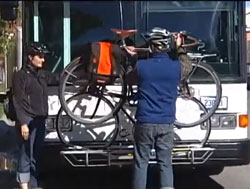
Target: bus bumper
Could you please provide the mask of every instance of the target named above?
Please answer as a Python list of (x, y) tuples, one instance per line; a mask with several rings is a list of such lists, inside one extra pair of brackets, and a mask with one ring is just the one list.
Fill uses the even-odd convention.
[(214, 148), (214, 151), (210, 158), (208, 159), (207, 163), (220, 163), (220, 165), (228, 166), (233, 165), (246, 165), (250, 163), (250, 140), (246, 140), (242, 141), (210, 141), (208, 144), (209, 147)]
[[(206, 147), (196, 148), (174, 148), (173, 152), (172, 161), (173, 165), (187, 165), (200, 166), (207, 165), (211, 166), (216, 165), (220, 165), (220, 167), (236, 165), (246, 165), (250, 163), (250, 140), (246, 140), (244, 141), (210, 141)], [(120, 165), (124, 165), (131, 164), (133, 159), (133, 149), (132, 144), (124, 144), (121, 146), (111, 146), (109, 150), (101, 150), (103, 149), (96, 150), (70, 149), (66, 149), (59, 144), (47, 143), (46, 151), (50, 151), (56, 153), (57, 159), (59, 155), (60, 156), (74, 167), (84, 167), (103, 166)], [(149, 163), (153, 164), (157, 163), (154, 151), (153, 150)], [(81, 161), (75, 162), (78, 158)]]

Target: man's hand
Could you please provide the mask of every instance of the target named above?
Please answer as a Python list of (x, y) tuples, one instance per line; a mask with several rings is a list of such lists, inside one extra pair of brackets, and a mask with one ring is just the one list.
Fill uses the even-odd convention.
[(23, 124), (22, 126), (21, 124), (21, 134), (24, 139), (24, 140), (28, 140), (29, 136), (29, 129), (27, 124)]
[(181, 47), (181, 46), (183, 42), (183, 38), (179, 32), (175, 37), (176, 44), (177, 48)]

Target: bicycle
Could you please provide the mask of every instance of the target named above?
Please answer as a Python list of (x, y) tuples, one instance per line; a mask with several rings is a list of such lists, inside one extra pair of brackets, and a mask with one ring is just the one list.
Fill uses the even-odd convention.
[[(108, 148), (112, 145), (120, 142), (121, 141), (116, 141), (117, 137), (129, 139), (133, 136), (134, 128), (133, 126), (135, 122), (134, 114), (135, 112), (131, 111), (129, 113), (127, 107), (130, 107), (129, 110), (136, 105), (134, 103), (130, 103), (130, 101), (126, 101), (121, 108), (119, 112), (119, 115), (117, 114), (111, 119), (105, 122), (98, 124), (89, 126), (78, 122), (69, 117), (64, 111), (62, 107), (60, 109), (57, 115), (56, 122), (56, 129), (60, 140), (64, 145), (77, 148), (92, 148), (96, 149), (101, 148)], [(209, 118), (203, 126), (199, 131), (199, 137), (187, 140), (178, 135), (178, 130), (184, 130), (184, 132), (188, 128), (188, 132), (193, 132), (189, 127), (180, 127), (176, 126), (174, 129), (175, 133), (174, 141), (177, 146), (183, 145), (187, 146), (188, 145), (192, 146), (197, 145), (201, 147), (205, 146), (208, 139), (210, 135), (211, 129), (211, 122)], [(81, 100), (85, 98), (89, 98), (83, 94), (77, 94), (70, 97), (67, 101), (72, 109), (73, 113), (84, 111), (84, 108), (81, 104)], [(197, 104), (205, 113), (207, 110), (203, 104), (194, 98), (190, 99)], [(114, 106), (104, 97), (100, 100), (107, 104), (111, 110)], [(68, 125), (67, 128), (70, 126), (71, 130), (65, 128), (65, 121)], [(126, 125), (132, 125), (132, 128), (126, 128)], [(103, 136), (98, 138), (101, 134)], [(91, 137), (87, 137), (90, 135), (91, 133)], [(69, 103), (74, 103), (74, 105)], [(194, 126), (192, 128), (196, 129)]]
[[(71, 118), (80, 123), (85, 124), (91, 127), (91, 124), (97, 124), (105, 121), (117, 114), (126, 100), (126, 98), (130, 98), (130, 94), (127, 94), (132, 91), (127, 92), (129, 87), (126, 82), (126, 65), (119, 65), (121, 72), (118, 76), (109, 76), (110, 82), (106, 83), (102, 82), (91, 81), (91, 74), (83, 71), (86, 69), (81, 57), (77, 57), (64, 69), (59, 89), (59, 98), (62, 106), (65, 111)], [(190, 73), (185, 82), (185, 93), (180, 93), (178, 98), (185, 102), (190, 100), (193, 102), (199, 101), (195, 95), (190, 83), (195, 82), (195, 76), (206, 73), (210, 77), (210, 82), (214, 87), (214, 94), (215, 100), (213, 105), (204, 114), (200, 113), (201, 117), (191, 122), (187, 123), (179, 119), (174, 123), (178, 126), (183, 127), (191, 127), (203, 123), (211, 117), (219, 105), (221, 97), (221, 85), (218, 77), (212, 67), (202, 62), (202, 60), (209, 56), (201, 56), (199, 60), (192, 63), (193, 69)], [(66, 100), (70, 95), (85, 92), (90, 96), (96, 99), (96, 105), (94, 110), (92, 107), (95, 103), (93, 102), (91, 107), (85, 106), (85, 112), (80, 115), (72, 112), (69, 107)], [(126, 47), (125, 38), (136, 33), (136, 30), (126, 30), (112, 29), (112, 31), (121, 36), (122, 42), (123, 42), (121, 48)], [(113, 110), (108, 111), (102, 106), (100, 106), (101, 96), (105, 96), (114, 106)], [(186, 36), (185, 38), (192, 41), (192, 43), (182, 45), (186, 48), (191, 46), (195, 46), (199, 44), (198, 40), (190, 36)], [(103, 108), (102, 115), (97, 115), (96, 112), (98, 108)], [(148, 50), (148, 48), (137, 48), (137, 50)], [(191, 100), (195, 98), (197, 100)]]
[[(79, 74), (79, 70), (84, 70), (84, 66), (81, 62), (81, 57), (79, 57), (74, 60), (65, 68), (61, 82), (59, 95), (62, 108), (76, 123), (81, 123), (87, 128), (93, 127), (93, 125), (102, 123), (117, 115), (117, 114), (122, 108), (126, 100), (130, 99), (134, 93), (132, 85), (127, 85), (125, 76), (126, 70), (125, 68), (121, 66), (122, 73), (118, 77), (110, 79), (114, 82), (108, 84), (106, 83), (91, 83), (89, 73)], [(204, 111), (200, 113), (201, 117), (190, 123), (186, 123), (178, 121), (178, 115), (175, 124), (179, 128), (184, 127), (193, 127), (202, 123), (207, 122), (205, 139), (200, 142), (204, 145), (210, 134), (211, 126), (209, 118), (213, 115), (219, 104), (221, 96), (221, 85), (218, 77), (210, 66), (202, 63), (203, 59), (212, 55), (199, 56), (199, 61), (193, 63), (193, 69), (187, 78), (185, 85), (185, 93), (180, 93), (178, 99), (194, 103), (197, 108)], [(205, 107), (194, 95), (192, 89), (189, 85), (193, 81), (192, 76), (200, 72), (199, 69), (211, 76), (211, 79), (215, 86), (215, 94), (216, 100), (212, 107), (208, 111)], [(92, 101), (81, 106), (85, 109), (80, 113), (74, 112), (68, 103), (65, 93), (68, 95), (75, 95), (83, 93), (89, 97), (81, 99), (80, 105), (86, 99)], [(113, 29), (112, 31), (122, 35), (123, 47), (126, 46), (124, 40), (128, 36), (135, 33), (135, 30), (121, 30)], [(194, 42), (190, 44), (185, 44), (185, 47), (193, 46), (198, 44), (197, 40), (188, 36), (186, 38)], [(96, 101), (95, 109), (91, 106), (92, 110), (87, 110), (88, 106), (87, 104), (94, 104), (94, 98)], [(105, 102), (106, 104), (112, 103), (112, 108), (105, 108)], [(136, 50), (147, 50), (147, 48), (139, 48)], [(98, 111), (101, 106), (103, 111)], [(112, 143), (108, 141), (108, 145)], [(111, 107), (111, 105), (106, 105), (106, 106)], [(177, 106), (179, 104), (177, 99)]]

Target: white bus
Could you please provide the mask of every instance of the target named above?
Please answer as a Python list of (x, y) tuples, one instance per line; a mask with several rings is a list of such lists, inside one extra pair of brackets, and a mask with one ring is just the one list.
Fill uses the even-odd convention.
[[(138, 33), (147, 31), (155, 26), (164, 27), (171, 31), (177, 31), (186, 30), (193, 36), (204, 42), (205, 47), (201, 49), (191, 49), (191, 54), (217, 54), (217, 56), (206, 60), (207, 64), (211, 65), (218, 75), (222, 85), (222, 95), (221, 102), (216, 112), (211, 119), (211, 133), (205, 147), (200, 148), (187, 145), (175, 149), (173, 156), (173, 162), (177, 164), (208, 165), (212, 164), (221, 167), (229, 165), (243, 165), (249, 163), (250, 147), (250, 133), (247, 121), (247, 88), (245, 12), (245, 1), (200, 1), (196, 2), (188, 1), (63, 1), (24, 1), (21, 3), (22, 9), (22, 43), (37, 41), (47, 44), (49, 48), (54, 50), (58, 57), (57, 59), (52, 58), (47, 61), (46, 68), (51, 71), (60, 73), (68, 63), (81, 54), (81, 45), (90, 42), (113, 38), (110, 28), (130, 29), (137, 29)], [(121, 128), (115, 142), (117, 147), (107, 150), (100, 149), (94, 150), (66, 150), (62, 150), (63, 156), (74, 166), (95, 166), (131, 163), (133, 151), (132, 125), (123, 115), (119, 115)], [(47, 146), (62, 147), (55, 130), (56, 118), (60, 105), (58, 98), (58, 86), (51, 86), (49, 100), (49, 117), (47, 121), (47, 132), (45, 141)], [(80, 131), (81, 140), (88, 142), (98, 139), (105, 131), (97, 130), (74, 131), (70, 118), (66, 116), (63, 123), (71, 138), (76, 138)], [(208, 108), (213, 102), (213, 97), (206, 77), (200, 76), (192, 87), (199, 93), (198, 97)], [(199, 125), (192, 128), (175, 130), (180, 140), (185, 141), (189, 144), (203, 136), (203, 125)], [(135, 43), (141, 39), (136, 35), (133, 39)], [(68, 157), (74, 155), (74, 160), (80, 160), (74, 162)], [(152, 164), (155, 157), (152, 153)], [(197, 116), (193, 114), (188, 116)]]

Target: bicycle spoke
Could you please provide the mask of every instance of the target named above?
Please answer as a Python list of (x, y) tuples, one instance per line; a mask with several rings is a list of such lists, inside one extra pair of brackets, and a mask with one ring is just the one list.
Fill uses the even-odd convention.
[(66, 73), (71, 76), (75, 78), (76, 78), (78, 77), (70, 72), (71, 71), (65, 70)]
[(95, 107), (94, 111), (90, 118), (91, 119), (93, 119), (96, 114), (96, 113), (101, 101), (101, 98), (98, 98), (97, 103)]

